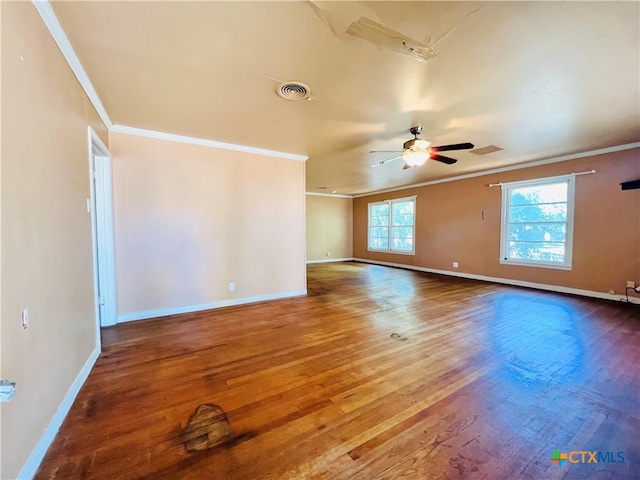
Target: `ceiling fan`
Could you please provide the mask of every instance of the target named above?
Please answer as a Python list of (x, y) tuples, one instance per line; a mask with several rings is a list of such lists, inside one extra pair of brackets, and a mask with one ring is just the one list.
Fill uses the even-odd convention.
[[(430, 147), (430, 142), (417, 137), (422, 131), (422, 126), (415, 126), (410, 128), (410, 133), (414, 135), (414, 138), (404, 142), (402, 152), (390, 151), (387, 153), (401, 153), (400, 155), (371, 165), (371, 167), (377, 167), (401, 159), (405, 160), (405, 169), (422, 165), (429, 159), (438, 161), (447, 164), (454, 164), (458, 160), (441, 155), (437, 152), (448, 151), (470, 149), (475, 147), (472, 143), (464, 143)], [(382, 153), (386, 151), (371, 151), (368, 153)]]

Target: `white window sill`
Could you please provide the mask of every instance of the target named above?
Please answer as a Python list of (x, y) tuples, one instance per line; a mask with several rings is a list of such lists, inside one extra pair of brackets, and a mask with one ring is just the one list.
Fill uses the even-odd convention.
[(372, 252), (387, 253), (393, 254), (408, 255), (415, 255), (415, 251), (410, 252), (398, 251), (395, 250), (377, 249), (368, 248), (368, 251)]
[(502, 260), (502, 259), (498, 262), (505, 265), (523, 266), (528, 267), (545, 268), (563, 270), (568, 271), (572, 270), (572, 265), (566, 265), (549, 263), (535, 262), (531, 262), (512, 260)]

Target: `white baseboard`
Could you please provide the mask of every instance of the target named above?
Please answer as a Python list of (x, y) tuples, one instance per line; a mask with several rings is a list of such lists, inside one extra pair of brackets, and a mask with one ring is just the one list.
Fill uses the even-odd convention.
[(351, 257), (349, 258), (330, 258), (314, 260), (307, 260), (305, 264), (327, 263), (332, 262), (342, 262), (351, 261), (355, 260)]
[(96, 347), (92, 352), (75, 379), (53, 418), (22, 469), (18, 477), (19, 480), (32, 479), (36, 473), (46, 453), (56, 436), (80, 389), (88, 377), (100, 353), (100, 348)]
[(257, 296), (226, 300), (203, 304), (172, 308), (151, 310), (122, 314), (118, 315), (118, 323), (147, 319), (171, 315), (190, 313), (206, 310), (266, 301), (306, 295), (308, 290), (300, 290), (274, 294), (261, 295)]
[[(442, 270), (416, 266), (389, 262), (376, 261), (362, 258), (354, 258), (353, 260), (358, 262), (374, 264), (414, 270), (430, 273), (452, 276), (476, 280), (509, 285), (562, 293), (589, 297), (617, 301), (626, 301), (626, 295), (614, 295), (604, 292), (591, 291), (569, 287), (536, 283), (511, 279), (472, 274), (461, 272)], [(640, 304), (640, 298), (633, 297), (629, 297), (629, 303)]]

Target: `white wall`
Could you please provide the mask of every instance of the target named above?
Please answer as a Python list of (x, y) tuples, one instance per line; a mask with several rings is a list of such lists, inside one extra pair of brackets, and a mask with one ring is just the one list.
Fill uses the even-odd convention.
[[(306, 291), (305, 251), (304, 162), (111, 132), (110, 147), (113, 157), (116, 266), (119, 316), (121, 321), (267, 298), (300, 294)], [(235, 283), (235, 291), (229, 291), (230, 282)]]

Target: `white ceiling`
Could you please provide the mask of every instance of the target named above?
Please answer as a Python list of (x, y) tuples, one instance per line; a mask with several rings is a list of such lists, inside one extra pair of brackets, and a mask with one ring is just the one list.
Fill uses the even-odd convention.
[[(297, 2), (181, 2), (147, 1), (133, 2), (55, 1), (52, 7), (113, 123), (133, 127), (310, 156), (307, 162), (307, 191), (356, 194), (627, 144), (640, 141), (640, 2)], [(463, 151), (446, 153), (460, 161), (451, 167), (431, 160), (421, 167), (403, 170), (401, 160), (374, 169), (369, 166), (394, 154), (370, 154), (369, 150), (399, 150), (410, 137), (409, 127), (423, 125), (422, 137), (437, 145), (472, 141), (478, 148), (494, 144), (505, 150), (482, 156)], [(436, 50), (437, 56), (424, 63), (346, 34), (348, 26), (364, 16)], [(275, 90), (282, 81), (299, 81), (311, 87), (312, 100), (296, 102), (280, 99)]]

